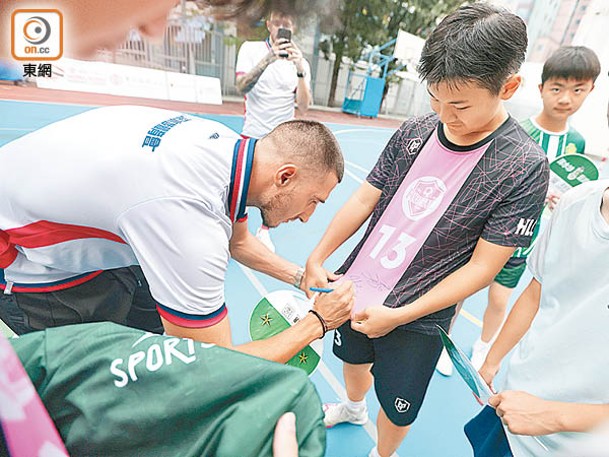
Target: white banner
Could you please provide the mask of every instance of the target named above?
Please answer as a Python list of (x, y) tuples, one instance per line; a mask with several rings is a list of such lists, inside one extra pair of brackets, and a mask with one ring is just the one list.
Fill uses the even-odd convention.
[(219, 78), (191, 75), (138, 67), (98, 62), (89, 62), (70, 59), (62, 59), (53, 65), (53, 78), (36, 78), (38, 87), (53, 89), (98, 93), (114, 95), (190, 102), (205, 104), (222, 104), (221, 86)]

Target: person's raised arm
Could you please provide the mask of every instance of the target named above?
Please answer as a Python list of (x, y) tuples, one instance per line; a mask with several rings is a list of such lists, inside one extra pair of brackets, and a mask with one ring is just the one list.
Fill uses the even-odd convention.
[(503, 359), (515, 346), (529, 329), (532, 322), (538, 311), (541, 294), (541, 285), (537, 280), (533, 278), (530, 283), (517, 300), (499, 334), (491, 348), (479, 372), (490, 387), (493, 380), (499, 369)]
[(325, 261), (341, 244), (352, 236), (370, 216), (381, 195), (381, 191), (365, 181), (334, 217), (320, 241), (307, 260), (305, 275), (303, 282), (303, 289), (310, 295), (309, 287), (327, 287), (328, 274), (322, 265)]
[(354, 302), (354, 295), (353, 284), (349, 281), (345, 281), (332, 292), (318, 296), (313, 306), (314, 313), (310, 312), (293, 326), (270, 338), (251, 342), (236, 346), (232, 345), (231, 331), (228, 316), (214, 325), (203, 328), (189, 328), (176, 325), (162, 318), (165, 330), (168, 335), (184, 338), (190, 338), (194, 340), (221, 346), (276, 362), (285, 363), (302, 349), (316, 339), (323, 337), (326, 331), (332, 330), (338, 327), (348, 319)]
[[(256, 84), (263, 73), (269, 65), (279, 59), (279, 51), (286, 49), (289, 45), (288, 41), (280, 40), (281, 42), (274, 43), (266, 56), (262, 59), (250, 70), (245, 73), (241, 74), (238, 73), (236, 77), (236, 86), (239, 92), (244, 95), (251, 91)], [(242, 56), (242, 52), (247, 54), (248, 50), (242, 46), (242, 48), (239, 53), (237, 67), (237, 71), (240, 66), (240, 60), (248, 56)]]
[(288, 60), (294, 63), (298, 77), (298, 82), (296, 90), (296, 101), (299, 112), (303, 114), (307, 112), (312, 101), (312, 97), (310, 83), (309, 67), (304, 58), (301, 51), (296, 44), (292, 41), (287, 49), (289, 55)]

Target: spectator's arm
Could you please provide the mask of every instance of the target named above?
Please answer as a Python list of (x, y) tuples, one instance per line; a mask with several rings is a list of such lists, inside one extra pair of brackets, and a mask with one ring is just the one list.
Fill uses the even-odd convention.
[(266, 68), (273, 62), (277, 59), (273, 52), (269, 52), (255, 67), (246, 74), (238, 75), (236, 78), (236, 86), (240, 93), (244, 95), (248, 93), (255, 85)]
[(541, 294), (541, 285), (536, 279), (532, 279), (529, 285), (516, 301), (509, 315), (496, 340), (492, 346), (483, 365), (479, 370), (481, 375), (490, 386), (494, 377), (499, 370), (502, 360), (514, 347), (521, 339), (528, 330), (532, 322), (538, 311)]
[(298, 85), (296, 91), (296, 101), (299, 112), (305, 114), (308, 110), (312, 102), (312, 96), (310, 87), (307, 79), (306, 75), (298, 78)]
[(609, 419), (609, 404), (591, 404), (573, 403), (545, 400), (527, 393), (518, 391), (506, 391), (492, 397), (488, 403), (495, 408), (497, 413), (511, 433), (522, 435), (544, 435), (561, 432), (588, 432)]

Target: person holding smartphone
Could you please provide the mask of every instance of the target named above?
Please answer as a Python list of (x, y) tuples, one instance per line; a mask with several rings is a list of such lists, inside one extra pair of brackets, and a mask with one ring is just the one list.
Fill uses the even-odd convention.
[[(277, 10), (272, 10), (266, 22), (270, 37), (263, 41), (247, 41), (242, 44), (238, 54), (236, 69), (236, 88), (245, 96), (245, 108), (243, 136), (258, 139), (263, 137), (279, 124), (294, 118), (294, 100), (301, 114), (306, 113), (312, 101), (310, 85), (310, 66), (301, 51), (291, 38), (294, 27), (294, 19), (290, 14)], [(257, 238), (271, 250), (275, 250), (269, 234), (268, 228), (263, 225), (257, 231)]]

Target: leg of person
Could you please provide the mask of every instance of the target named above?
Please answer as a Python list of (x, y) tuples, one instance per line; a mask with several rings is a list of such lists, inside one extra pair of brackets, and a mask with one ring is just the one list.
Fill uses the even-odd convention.
[(127, 326), (144, 330), (154, 333), (162, 334), (164, 330), (160, 317), (156, 308), (157, 301), (151, 296), (149, 285), (142, 271), (140, 266), (131, 266), (129, 269), (136, 279), (136, 286), (131, 307), (126, 322)]
[(351, 329), (349, 320), (335, 331), (333, 351), (336, 356), (343, 361), (343, 372), (348, 399), (341, 403), (330, 403), (324, 405), (325, 416), (324, 421), (326, 427), (331, 427), (339, 423), (347, 422), (358, 425), (364, 425), (368, 420), (367, 408), (365, 396), (372, 384), (373, 379), (370, 370), (374, 355), (372, 341), (365, 335)]
[[(437, 371), (444, 376), (448, 377), (452, 376), (453, 372), (453, 364), (448, 353), (445, 348), (443, 348), (440, 357), (436, 366)], [(449, 336), (451, 331), (464, 304), (464, 299), (463, 301), (458, 302), (455, 309), (455, 313), (450, 323), (449, 330)]]
[(397, 450), (416, 418), (421, 407), (430, 381), (442, 349), (442, 343), (439, 335), (428, 335), (401, 328), (397, 328), (384, 337), (376, 339), (374, 343), (375, 361), (372, 370), (376, 392), (382, 410), (379, 414), (377, 422), (378, 434), (378, 446), (370, 455), (376, 452), (382, 457), (389, 457)]
[(496, 277), (489, 287), (488, 296), (488, 304), (484, 314), (481, 335), (475, 342), (472, 349), (472, 355), (471, 360), (474, 367), (478, 370), (483, 364), (495, 338), (499, 332), (505, 318), (508, 303), (513, 290), (517, 285), (526, 267), (526, 259), (522, 258), (511, 258)]
[[(33, 293), (27, 292), (13, 292), (10, 296), (10, 300), (21, 314), (22, 327), (20, 332), (13, 328), (15, 322), (10, 315), (8, 325), (19, 334), (47, 328), (78, 323), (109, 321), (126, 325), (135, 292), (137, 281), (133, 273), (127, 267), (105, 271), (94, 278), (82, 284), (58, 291)], [(8, 301), (4, 298), (3, 304)]]

